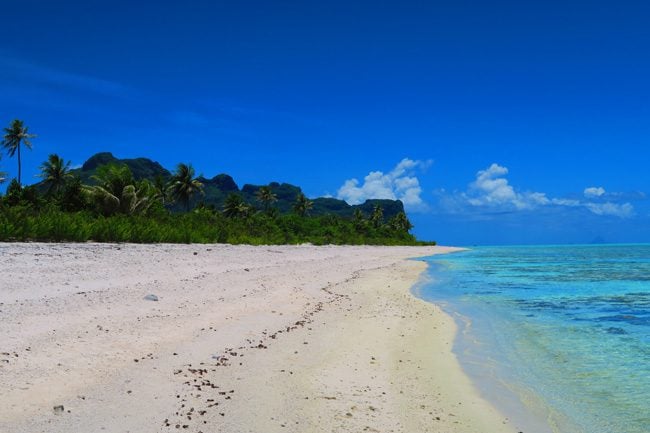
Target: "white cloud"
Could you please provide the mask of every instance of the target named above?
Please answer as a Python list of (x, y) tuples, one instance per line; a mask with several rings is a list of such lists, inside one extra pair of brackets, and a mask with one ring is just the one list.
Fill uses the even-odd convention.
[(559, 206), (576, 207), (581, 206), (581, 201), (574, 199), (558, 198), (554, 198), (551, 200), (551, 204), (557, 205)]
[(584, 196), (588, 198), (594, 198), (603, 196), (605, 193), (605, 189), (601, 187), (589, 187), (584, 190)]
[(431, 161), (412, 160), (404, 157), (390, 172), (372, 171), (364, 178), (361, 184), (357, 178), (347, 179), (338, 190), (337, 198), (342, 199), (351, 204), (360, 204), (369, 199), (384, 199), (401, 200), (407, 210), (416, 211), (426, 209), (426, 205), (421, 197), (422, 190), (418, 178), (414, 175), (414, 171), (424, 169), (431, 165)]
[(620, 204), (609, 202), (603, 203), (585, 203), (585, 207), (595, 214), (600, 215), (604, 215), (615, 216), (619, 217), (624, 218), (630, 217), (634, 215), (634, 207), (630, 203), (626, 203)]
[(544, 193), (536, 192), (516, 192), (505, 177), (508, 173), (508, 169), (493, 162), (491, 166), (484, 170), (480, 170), (476, 175), (476, 180), (470, 184), (467, 196), (467, 200), (470, 205), (475, 206), (508, 207), (520, 210), (527, 209), (531, 209), (539, 205), (548, 205), (550, 201)]
[(541, 192), (519, 191), (511, 185), (506, 177), (509, 169), (494, 163), (487, 168), (477, 172), (475, 180), (469, 184), (467, 191), (452, 194), (448, 194), (442, 190), (434, 193), (440, 197), (440, 205), (450, 212), (459, 213), (474, 208), (485, 208), (494, 211), (516, 211), (531, 210), (546, 206), (583, 208), (597, 215), (612, 216), (627, 218), (635, 214), (633, 205), (629, 202), (619, 203), (603, 200), (609, 198), (617, 197), (617, 193), (607, 193), (603, 187), (590, 187), (585, 189), (583, 193), (587, 200), (582, 200), (570, 198), (549, 198), (546, 193)]

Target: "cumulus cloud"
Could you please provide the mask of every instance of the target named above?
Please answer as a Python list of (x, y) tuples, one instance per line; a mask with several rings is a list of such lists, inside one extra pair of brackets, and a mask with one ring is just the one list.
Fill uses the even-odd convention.
[(474, 181), (469, 184), (467, 191), (449, 195), (443, 191), (437, 191), (441, 205), (451, 212), (462, 212), (471, 209), (488, 209), (495, 212), (501, 212), (530, 210), (549, 206), (560, 207), (583, 208), (597, 215), (612, 216), (627, 218), (634, 215), (634, 207), (630, 202), (620, 203), (613, 199), (619, 195), (615, 193), (607, 193), (603, 187), (587, 187), (583, 192), (585, 200), (570, 198), (549, 198), (546, 193), (530, 191), (520, 191), (511, 185), (507, 179), (508, 169), (494, 162), (488, 168), (478, 171)]
[(348, 204), (360, 204), (369, 199), (384, 199), (401, 200), (407, 210), (416, 211), (426, 209), (426, 205), (421, 196), (422, 190), (418, 179), (415, 175), (415, 171), (425, 169), (430, 165), (431, 161), (412, 160), (404, 157), (390, 172), (374, 171), (365, 176), (362, 183), (357, 178), (347, 179), (338, 190), (337, 198), (345, 200)]
[(490, 167), (477, 173), (475, 182), (471, 183), (467, 195), (468, 203), (474, 206), (513, 207), (516, 209), (531, 209), (539, 205), (544, 205), (550, 202), (544, 193), (534, 192), (516, 192), (505, 177), (508, 173), (508, 169), (495, 163), (493, 163)]
[(584, 196), (588, 198), (592, 198), (599, 197), (603, 196), (605, 193), (605, 189), (601, 187), (589, 187), (584, 190)]

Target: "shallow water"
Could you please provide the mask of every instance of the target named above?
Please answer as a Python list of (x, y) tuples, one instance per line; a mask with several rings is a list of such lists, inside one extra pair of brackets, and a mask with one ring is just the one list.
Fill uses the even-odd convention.
[(592, 245), (586, 246), (547, 246), (483, 247), (460, 253), (427, 258), (429, 278), (416, 291), (425, 299), (439, 303), (458, 320), (461, 330), (455, 349), (463, 366), (487, 396), (522, 425), (531, 426), (525, 433), (550, 431), (570, 433), (650, 433), (650, 245)]

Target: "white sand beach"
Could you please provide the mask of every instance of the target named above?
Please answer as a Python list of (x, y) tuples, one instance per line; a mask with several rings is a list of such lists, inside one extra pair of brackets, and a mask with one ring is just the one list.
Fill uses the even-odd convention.
[[(0, 432), (233, 432), (446, 432), (481, 433), (517, 431), (504, 416), (481, 398), (451, 352), (456, 327), (452, 319), (436, 306), (415, 298), (409, 291), (427, 265), (409, 258), (453, 251), (444, 247), (354, 247), (187, 245), (29, 244), (0, 244)], [(158, 300), (144, 299), (153, 294)]]

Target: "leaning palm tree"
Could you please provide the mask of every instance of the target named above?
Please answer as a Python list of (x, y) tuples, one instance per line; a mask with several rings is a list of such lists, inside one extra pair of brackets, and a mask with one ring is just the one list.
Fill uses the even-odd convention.
[(63, 189), (67, 182), (73, 175), (69, 172), (70, 161), (66, 161), (56, 154), (50, 154), (47, 161), (46, 161), (40, 166), (41, 174), (38, 176), (43, 179), (43, 183), (47, 188), (47, 194), (57, 193)]
[(194, 168), (189, 164), (180, 163), (172, 177), (168, 190), (172, 198), (173, 199), (185, 205), (187, 211), (189, 212), (190, 208), (190, 202), (193, 196), (197, 194), (203, 194), (203, 185), (199, 180), (194, 177), (195, 173)]
[(21, 144), (25, 146), (26, 148), (31, 149), (32, 145), (30, 139), (36, 137), (36, 135), (28, 133), (28, 129), (21, 120), (15, 119), (8, 127), (4, 129), (5, 134), (1, 145), (6, 149), (9, 156), (12, 157), (17, 153), (18, 169), (18, 184), (21, 185)]
[(142, 180), (124, 188), (121, 199), (121, 206), (124, 212), (129, 215), (142, 214), (146, 213), (153, 203), (154, 192), (153, 185), (146, 179)]
[(313, 206), (313, 202), (306, 197), (304, 193), (300, 192), (297, 196), (295, 201), (293, 207), (294, 212), (302, 217), (308, 214), (309, 210), (311, 210)]
[(256, 193), (257, 199), (259, 201), (263, 204), (265, 213), (270, 213), (271, 205), (277, 201), (277, 195), (272, 192), (270, 186), (261, 186)]

